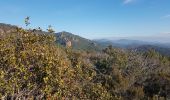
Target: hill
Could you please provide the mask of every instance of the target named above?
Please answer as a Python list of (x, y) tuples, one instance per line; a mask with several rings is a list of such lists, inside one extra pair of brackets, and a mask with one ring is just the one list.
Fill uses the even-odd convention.
[(170, 51), (169, 53), (170, 49), (170, 48), (163, 47), (154, 45), (141, 45), (143, 46), (133, 47), (135, 48), (130, 48), (130, 50), (134, 50), (138, 52), (148, 52), (150, 50), (155, 50), (155, 51), (160, 53), (161, 54), (165, 56), (170, 56)]
[(146, 44), (151, 44), (153, 43), (138, 40), (121, 39), (114, 40), (106, 39), (97, 39), (99, 40), (94, 40), (97, 42), (104, 45), (112, 45), (113, 47), (126, 48), (134, 47), (139, 46)]
[(63, 32), (56, 33), (55, 35), (57, 39), (57, 40), (56, 42), (64, 46), (67, 46), (68, 44), (71, 45), (72, 48), (77, 50), (81, 50), (96, 51), (100, 51), (102, 48), (102, 46), (96, 42), (88, 39), (83, 38), (77, 35), (75, 35), (71, 33), (63, 31)]
[[(99, 51), (103, 49), (103, 47), (101, 45), (94, 41), (87, 39), (84, 38), (77, 35), (71, 34), (73, 33), (62, 31), (64, 32), (59, 32), (54, 34), (54, 36), (55, 36), (57, 40), (56, 41), (57, 44), (64, 46), (64, 47), (69, 45), (72, 48), (76, 50), (80, 50), (93, 51)], [(10, 33), (12, 31), (16, 30), (17, 26), (12, 25), (8, 24), (0, 23), (0, 32), (5, 33)], [(41, 30), (35, 29), (34, 30), (33, 29), (34, 33), (41, 34), (47, 34), (49, 33)]]
[(165, 56), (170, 56), (170, 43), (165, 43), (153, 42), (149, 42), (137, 40), (133, 40), (125, 39), (113, 40), (102, 39), (98, 40), (94, 40), (97, 42), (101, 44), (106, 46), (109, 45), (113, 45), (111, 46), (121, 48), (129, 50), (134, 50), (138, 52), (146, 52), (152, 49), (153, 50), (154, 50)]
[(8, 24), (0, 23), (0, 32), (3, 33), (8, 33), (12, 31), (17, 28), (17, 26)]

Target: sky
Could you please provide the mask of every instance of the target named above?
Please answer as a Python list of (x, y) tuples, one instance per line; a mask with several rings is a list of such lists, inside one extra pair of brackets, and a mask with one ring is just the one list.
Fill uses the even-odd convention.
[(33, 28), (40, 27), (44, 30), (48, 28), (48, 25), (52, 25), (53, 29), (57, 32), (63, 31), (67, 31), (80, 36), (90, 39), (94, 39), (115, 37), (148, 36), (163, 36), (170, 33), (170, 0), (0, 0), (0, 23), (4, 23), (21, 26), (21, 27), (25, 27), (24, 18), (28, 16), (30, 17), (30, 23), (29, 27)]

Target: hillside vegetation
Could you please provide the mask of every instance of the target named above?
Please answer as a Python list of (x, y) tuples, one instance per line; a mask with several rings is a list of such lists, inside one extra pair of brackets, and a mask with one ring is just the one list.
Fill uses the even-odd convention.
[(55, 36), (57, 39), (56, 43), (59, 43), (60, 45), (65, 46), (67, 42), (70, 42), (71, 44), (71, 48), (75, 50), (80, 50), (84, 51), (82, 50), (89, 51), (101, 51), (103, 47), (99, 44), (94, 41), (87, 39), (81, 37), (77, 35), (75, 35), (71, 33), (63, 31), (63, 32), (56, 33)]
[(163, 100), (170, 99), (170, 58), (161, 55), (153, 50), (141, 53), (133, 51), (128, 51), (121, 49), (113, 48), (111, 45), (101, 51), (83, 51), (75, 50), (69, 47), (64, 47), (56, 45), (57, 40), (56, 36), (51, 29), (47, 30), (49, 31), (48, 35), (47, 33), (37, 34), (35, 30), (28, 30), (16, 27), (12, 29), (14, 30), (0, 32), (0, 98), (10, 100), (26, 99), (33, 100), (49, 99), (50, 100), (118, 100)]

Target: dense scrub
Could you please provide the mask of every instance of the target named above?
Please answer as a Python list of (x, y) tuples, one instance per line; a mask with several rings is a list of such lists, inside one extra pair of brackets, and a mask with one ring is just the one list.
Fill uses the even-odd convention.
[(109, 100), (148, 100), (146, 99), (156, 100), (160, 99), (162, 100), (166, 99), (170, 99), (170, 59), (161, 55), (158, 53), (152, 50), (144, 53), (140, 53), (113, 48), (114, 47), (110, 46), (102, 51), (98, 52), (77, 51), (70, 48), (66, 48), (56, 45), (54, 34), (37, 34), (32, 30), (25, 30), (21, 28), (17, 28), (9, 33), (0, 33), (0, 98), (5, 99), (55, 99), (59, 100), (68, 99), (76, 99)]

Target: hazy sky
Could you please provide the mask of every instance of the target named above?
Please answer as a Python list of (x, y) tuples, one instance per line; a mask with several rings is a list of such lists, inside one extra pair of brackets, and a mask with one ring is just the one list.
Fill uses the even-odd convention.
[(62, 31), (68, 31), (81, 36), (92, 39), (95, 38), (109, 37), (134, 36), (156, 35), (159, 34), (170, 33), (170, 0), (0, 0), (0, 23), (5, 23), (17, 25), (24, 26), (24, 18), (29, 15), (31, 19), (31, 23), (30, 27), (37, 27), (39, 26), (45, 29), (51, 24), (57, 32)]

